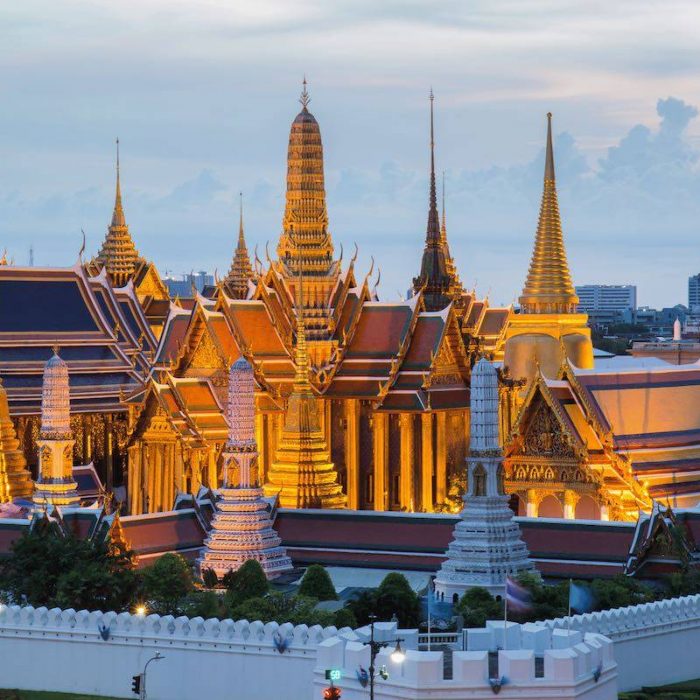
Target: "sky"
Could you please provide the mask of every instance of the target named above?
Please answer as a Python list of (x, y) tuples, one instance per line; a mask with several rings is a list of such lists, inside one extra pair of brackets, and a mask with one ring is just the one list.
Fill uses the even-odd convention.
[(369, 268), (372, 255), (381, 270), (380, 298), (396, 300), (419, 270), (428, 208), (429, 89), (435, 90), (436, 168), (445, 172), (448, 237), (462, 280), (496, 305), (515, 302), (524, 282), (533, 242), (541, 193), (546, 112), (554, 113), (555, 154), (562, 221), (574, 283), (636, 283), (639, 303), (658, 307), (687, 302), (687, 276), (700, 272), (700, 47), (700, 3), (692, 1), (446, 0), (293, 0), (90, 0), (0, 0), (0, 245), (17, 264), (27, 264), (31, 245), (37, 265), (70, 265), (75, 263), (85, 229), (88, 255), (97, 254), (113, 208), (115, 137), (120, 137), (122, 188), (127, 221), (139, 251), (165, 274), (217, 269), (222, 276), (230, 264), (237, 233), (239, 191), (243, 192), (247, 242), (263, 259), (266, 242), (274, 255), (283, 215), (287, 140), (305, 73), (324, 143), (330, 227), (337, 249), (343, 244), (347, 260), (357, 242), (359, 273)]

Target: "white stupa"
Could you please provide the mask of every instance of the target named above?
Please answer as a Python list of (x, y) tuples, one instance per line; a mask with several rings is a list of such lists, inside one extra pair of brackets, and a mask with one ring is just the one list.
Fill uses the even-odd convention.
[(673, 327), (673, 341), (678, 342), (682, 341), (682, 326), (679, 318), (677, 317), (674, 322)]
[(498, 378), (496, 370), (488, 360), (482, 357), (474, 367), (471, 379), (471, 427), (469, 455), (467, 459), (468, 484), (460, 520), (455, 527), (453, 540), (446, 551), (447, 560), (442, 564), (435, 581), (435, 589), (447, 601), (461, 595), (469, 588), (478, 586), (488, 589), (492, 594), (503, 595), (506, 577), (535, 569), (527, 551), (503, 488), (503, 457), (499, 426), (499, 403)]
[(70, 422), (70, 401), (69, 374), (67, 364), (59, 357), (57, 347), (53, 355), (46, 363), (43, 376), (40, 432), (36, 442), (39, 459), (39, 472), (34, 491), (33, 500), (36, 506), (43, 508), (50, 504), (65, 507), (76, 507), (80, 505), (76, 482), (73, 477), (73, 450), (74, 442)]
[(270, 505), (264, 498), (258, 475), (258, 454), (254, 431), (255, 408), (254, 403), (254, 379), (253, 368), (243, 357), (231, 365), (227, 409), (229, 435), (223, 454), (223, 484), (210, 532), (197, 564), (200, 571), (208, 569), (214, 570), (220, 578), (228, 572), (240, 568), (247, 559), (257, 559), (269, 579), (292, 569), (292, 562), (281, 545), (281, 540), (273, 528), (270, 516)]

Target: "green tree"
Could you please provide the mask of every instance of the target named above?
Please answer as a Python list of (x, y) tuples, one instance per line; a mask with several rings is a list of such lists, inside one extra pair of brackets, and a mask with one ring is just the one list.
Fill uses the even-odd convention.
[(417, 627), (420, 621), (420, 599), (410, 586), (405, 576), (397, 572), (392, 572), (385, 577), (376, 590), (363, 591), (356, 595), (354, 599), (348, 602), (348, 608), (352, 611), (360, 625), (366, 625), (369, 621), (369, 616), (373, 614), (380, 620), (390, 620), (395, 614), (401, 626), (405, 628)]
[(298, 592), (299, 595), (316, 599), (320, 601), (333, 600), (337, 600), (338, 598), (335, 588), (329, 575), (325, 568), (317, 564), (313, 564), (307, 569), (302, 579)]
[(196, 617), (201, 617), (205, 619), (216, 618), (222, 619), (229, 616), (229, 611), (224, 602), (223, 597), (212, 591), (206, 590), (199, 590), (191, 593), (181, 601), (179, 605), (181, 614), (191, 618)]
[(13, 545), (11, 556), (0, 564), (0, 587), (5, 591), (12, 602), (41, 606), (108, 611), (121, 611), (128, 608), (138, 587), (138, 578), (132, 567), (132, 553), (120, 551), (111, 547), (109, 541), (84, 539), (62, 534), (50, 521), (40, 520), (30, 531), (22, 535)]
[(357, 621), (352, 611), (349, 608), (345, 607), (338, 610), (333, 613), (333, 624), (339, 629), (345, 627), (349, 627), (353, 629), (357, 628)]
[(212, 569), (209, 568), (202, 570), (202, 582), (205, 587), (211, 589), (217, 587), (219, 583), (219, 579), (217, 573)]
[(246, 600), (251, 598), (264, 596), (269, 590), (269, 583), (261, 566), (257, 560), (249, 559), (238, 570), (229, 572), (224, 577), (223, 582), (227, 589), (226, 599), (229, 607), (234, 608)]
[(194, 586), (191, 568), (188, 562), (180, 555), (169, 553), (162, 556), (151, 566), (143, 571), (143, 594), (153, 611), (161, 615), (172, 614), (179, 614), (181, 601), (194, 590)]
[(246, 619), (250, 621), (260, 620), (265, 623), (275, 621), (281, 624), (288, 622), (296, 625), (300, 624), (329, 626), (334, 624), (334, 613), (315, 609), (317, 601), (313, 599), (276, 592), (272, 592), (263, 597), (255, 597), (249, 598), (233, 608), (233, 619)]
[(463, 617), (465, 627), (484, 627), (486, 620), (502, 619), (503, 615), (503, 605), (502, 601), (497, 601), (494, 597), (487, 589), (480, 587), (472, 587), (464, 594), (455, 607), (455, 612), (460, 613)]

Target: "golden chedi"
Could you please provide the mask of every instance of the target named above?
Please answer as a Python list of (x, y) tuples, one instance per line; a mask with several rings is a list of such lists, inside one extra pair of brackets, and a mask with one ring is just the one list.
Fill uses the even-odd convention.
[[(264, 487), (266, 496), (279, 495), (280, 507), (293, 508), (344, 508), (347, 500), (338, 481), (338, 476), (333, 463), (329, 460), (329, 449), (319, 419), (317, 401), (308, 379), (309, 365), (302, 306), (297, 304), (297, 341), (295, 351), (296, 374), (292, 392), (288, 400), (286, 416), (275, 458), (268, 473), (268, 480)], [(299, 297), (303, 294), (300, 281)]]
[(548, 121), (543, 193), (534, 248), (526, 282), (520, 300), (521, 312), (512, 317), (507, 332), (505, 350), (505, 364), (513, 378), (532, 378), (539, 368), (545, 376), (556, 377), (565, 358), (580, 368), (593, 368), (593, 353), (586, 313), (577, 313), (578, 300), (571, 278), (565, 248), (557, 198), (550, 112)]
[(19, 444), (10, 415), (6, 391), (0, 381), (0, 503), (11, 501), (15, 498), (26, 498), (31, 496), (33, 489), (32, 479), (23, 452), (19, 448)]

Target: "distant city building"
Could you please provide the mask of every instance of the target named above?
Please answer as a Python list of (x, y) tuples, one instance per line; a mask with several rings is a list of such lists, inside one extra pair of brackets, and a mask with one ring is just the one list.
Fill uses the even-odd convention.
[(597, 325), (608, 325), (614, 323), (626, 322), (626, 318), (630, 318), (637, 306), (637, 290), (635, 285), (582, 285), (576, 287), (576, 293), (579, 299), (578, 311), (587, 313), (592, 324)]
[(688, 306), (692, 313), (696, 314), (700, 312), (700, 273), (688, 278)]
[(169, 276), (164, 277), (163, 281), (167, 287), (171, 297), (191, 297), (193, 285), (200, 294), (205, 287), (214, 285), (214, 280), (213, 275), (209, 274), (205, 271), (201, 271), (182, 275), (179, 279)]

